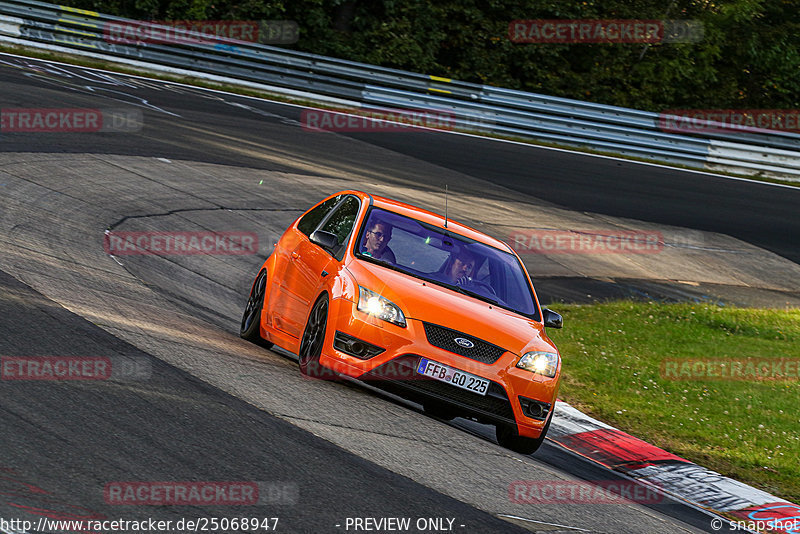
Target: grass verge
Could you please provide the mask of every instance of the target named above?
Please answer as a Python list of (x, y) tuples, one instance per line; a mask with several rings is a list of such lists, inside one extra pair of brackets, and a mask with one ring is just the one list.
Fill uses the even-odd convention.
[[(800, 368), (800, 310), (734, 309), (710, 305), (618, 301), (588, 305), (558, 305), (553, 307), (564, 316), (565, 329), (549, 333), (563, 355), (563, 379), (560, 397), (585, 412), (620, 429), (696, 463), (789, 500), (800, 503)], [(726, 372), (723, 368), (694, 365), (698, 361), (742, 361), (741, 371), (733, 367), (735, 378), (707, 376)], [(769, 360), (770, 367), (761, 369), (766, 378), (755, 377), (760, 367), (748, 367), (748, 362)], [(785, 363), (778, 368), (771, 366), (783, 358)]]

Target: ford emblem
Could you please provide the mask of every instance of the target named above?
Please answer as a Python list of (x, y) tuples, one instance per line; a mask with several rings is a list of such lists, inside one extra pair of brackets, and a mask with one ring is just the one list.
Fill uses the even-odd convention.
[(471, 341), (467, 339), (459, 337), (460, 338), (454, 338), (454, 342), (460, 346), (469, 349), (474, 347), (474, 343)]

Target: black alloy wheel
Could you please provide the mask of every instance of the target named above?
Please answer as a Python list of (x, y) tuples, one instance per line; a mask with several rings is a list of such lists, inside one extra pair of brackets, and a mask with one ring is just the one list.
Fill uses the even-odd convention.
[(262, 270), (257, 277), (251, 290), (247, 304), (243, 313), (240, 329), (240, 337), (270, 349), (274, 344), (263, 339), (260, 334), (261, 315), (263, 310), (266, 287), (267, 274), (266, 270)]
[(299, 352), (299, 364), (301, 373), (312, 378), (332, 379), (336, 375), (321, 365), (320, 360), (327, 327), (328, 305), (328, 295), (324, 292), (318, 299), (311, 310), (301, 341)]

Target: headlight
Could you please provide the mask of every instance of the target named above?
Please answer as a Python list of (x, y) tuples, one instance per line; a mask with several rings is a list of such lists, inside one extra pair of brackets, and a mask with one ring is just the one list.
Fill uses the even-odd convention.
[(535, 351), (524, 354), (516, 366), (518, 367), (540, 375), (552, 378), (555, 376), (558, 367), (559, 357), (557, 353)]
[(380, 295), (359, 285), (359, 300), (357, 309), (363, 312), (371, 315), (383, 320), (397, 325), (402, 327), (406, 327), (405, 316), (398, 306)]

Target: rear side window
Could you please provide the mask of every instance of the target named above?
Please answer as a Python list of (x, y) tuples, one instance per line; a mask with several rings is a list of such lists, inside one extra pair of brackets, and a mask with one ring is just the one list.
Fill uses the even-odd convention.
[(332, 233), (337, 236), (340, 245), (344, 244), (352, 231), (359, 208), (359, 200), (355, 197), (349, 196), (331, 216), (320, 230)]
[(298, 229), (307, 236), (309, 236), (316, 229), (319, 224), (337, 204), (341, 199), (343, 195), (337, 195), (318, 205), (302, 217), (298, 223)]
[(348, 196), (336, 210), (332, 214), (320, 230), (328, 232), (337, 236), (339, 247), (334, 254), (338, 259), (341, 259), (341, 254), (344, 250), (347, 240), (352, 232), (360, 206), (359, 199), (353, 196)]

